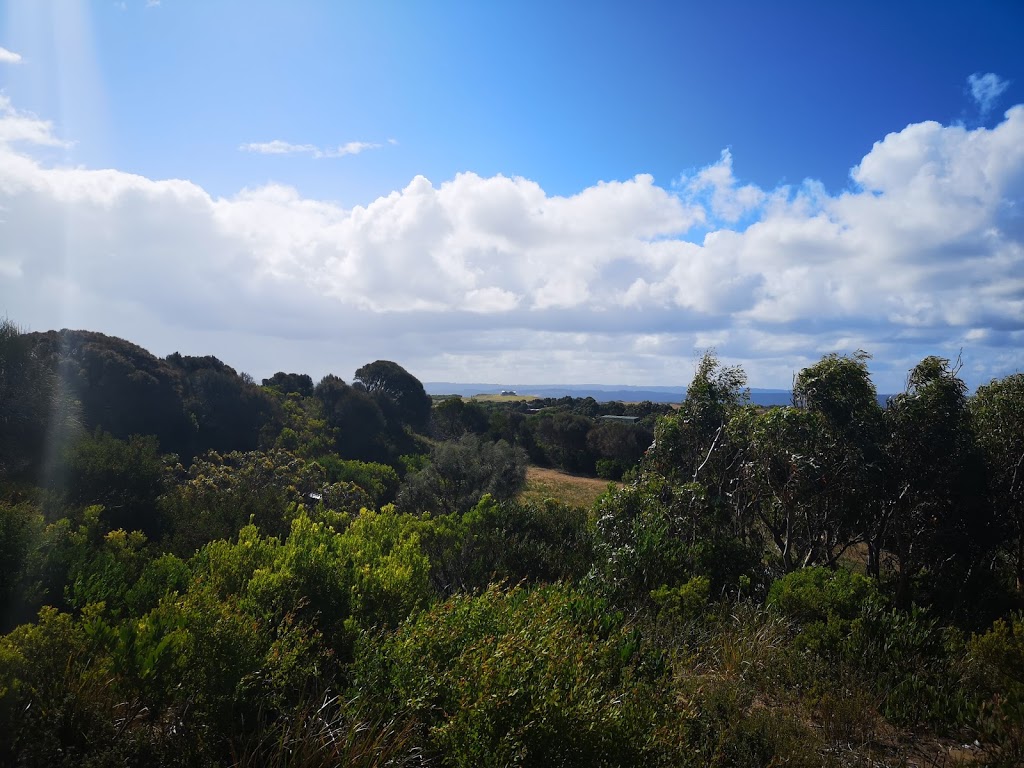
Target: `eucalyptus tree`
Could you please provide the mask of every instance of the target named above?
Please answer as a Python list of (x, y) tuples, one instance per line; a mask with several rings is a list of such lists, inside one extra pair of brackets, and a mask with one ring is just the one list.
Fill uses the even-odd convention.
[(734, 452), (727, 439), (726, 428), (730, 418), (749, 398), (746, 375), (741, 366), (723, 366), (713, 350), (704, 354), (686, 391), (686, 398), (677, 411), (660, 419), (656, 426), (654, 443), (648, 452), (645, 464), (647, 469), (679, 483), (699, 483), (715, 497), (724, 498), (727, 492)]
[(881, 476), (881, 412), (867, 366), (868, 354), (859, 352), (851, 356), (829, 355), (799, 373), (794, 381), (794, 406), (766, 409), (749, 408), (737, 413), (729, 424), (729, 439), (739, 452), (731, 497), (739, 518), (751, 518), (761, 525), (777, 548), (781, 569), (788, 571), (815, 564), (834, 565), (842, 553), (859, 541), (869, 541), (872, 561), (877, 565), (876, 523), (877, 491)]
[(1024, 589), (1024, 374), (1017, 373), (979, 388), (969, 402), (969, 408), (976, 434), (976, 440), (985, 460), (988, 480), (989, 495), (1002, 537), (1002, 548), (1012, 564), (1018, 590)]
[[(996, 533), (990, 509), (985, 502), (984, 468), (972, 434), (966, 385), (958, 375), (960, 366), (951, 366), (948, 359), (928, 356), (910, 371), (906, 391), (894, 397), (885, 412), (886, 447), (890, 463), (886, 493), (887, 516), (883, 544), (896, 555), (898, 563), (898, 601), (909, 602), (913, 578), (926, 575), (930, 589), (952, 584), (963, 601), (962, 584), (974, 576), (992, 550)], [(946, 594), (947, 601), (958, 596)]]

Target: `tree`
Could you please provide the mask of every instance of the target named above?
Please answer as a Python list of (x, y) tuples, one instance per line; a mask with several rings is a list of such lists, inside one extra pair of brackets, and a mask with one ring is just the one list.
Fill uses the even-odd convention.
[(965, 582), (978, 576), (984, 558), (993, 546), (994, 529), (988, 505), (984, 503), (984, 470), (973, 439), (967, 406), (966, 385), (958, 376), (959, 367), (951, 367), (949, 360), (933, 356), (923, 359), (910, 373), (906, 391), (893, 398), (885, 412), (887, 450), (891, 464), (890, 483), (886, 489), (889, 520), (883, 543), (898, 557), (899, 571), (897, 601), (907, 605), (911, 598), (912, 578), (927, 569), (929, 589), (949, 600), (971, 601)]
[(81, 421), (86, 430), (91, 433), (98, 427), (121, 440), (133, 435), (154, 435), (158, 438), (162, 452), (187, 453), (197, 427), (183, 406), (184, 386), (180, 372), (168, 361), (159, 359), (144, 349), (125, 340), (95, 332), (64, 330), (28, 334), (39, 355), (58, 373), (62, 390), (81, 404)]
[(617, 480), (621, 478), (624, 472), (634, 466), (641, 458), (653, 439), (653, 432), (636, 424), (630, 424), (612, 420), (601, 420), (596, 423), (587, 435), (586, 441), (588, 449), (597, 459), (597, 472), (600, 476)]
[(735, 454), (725, 439), (725, 429), (730, 417), (748, 398), (745, 373), (740, 366), (723, 366), (713, 351), (707, 351), (699, 362), (685, 399), (678, 411), (661, 419), (656, 427), (654, 444), (648, 453), (646, 464), (649, 469), (681, 483), (699, 482), (716, 497), (721, 498), (726, 494), (730, 466)]
[(782, 569), (786, 572), (816, 564), (833, 565), (841, 553), (858, 537), (853, 520), (859, 509), (856, 505), (858, 457), (831, 433), (826, 418), (820, 413), (787, 406), (760, 412), (752, 408), (734, 417), (729, 426), (729, 437), (734, 444), (742, 446), (735, 485), (731, 497), (738, 519), (754, 518), (766, 529), (777, 548)]
[(433, 435), (439, 439), (446, 440), (457, 439), (466, 433), (483, 434), (489, 430), (489, 420), (487, 412), (476, 402), (468, 402), (459, 397), (451, 397), (443, 400), (434, 407), (431, 416), (431, 426)]
[(392, 452), (388, 444), (387, 426), (384, 415), (376, 401), (364, 391), (348, 385), (339, 377), (329, 374), (316, 385), (314, 395), (322, 403), (324, 416), (329, 427), (336, 430), (336, 449), (343, 458), (367, 461), (390, 461)]
[(425, 391), (421, 382), (399, 365), (390, 361), (378, 360), (358, 368), (355, 374), (355, 381), (360, 385), (381, 404), (386, 416), (395, 415), (401, 423), (421, 432), (428, 426), (431, 409), (431, 400)]
[[(880, 490), (886, 470), (883, 448), (882, 409), (867, 366), (870, 356), (862, 350), (849, 356), (830, 354), (798, 374), (794, 384), (794, 403), (820, 417), (818, 442), (819, 450), (815, 457), (822, 470), (821, 489), (830, 506), (831, 521), (828, 527), (835, 534), (830, 545), (844, 548), (863, 539), (868, 545), (868, 572), (878, 577), (882, 542), (887, 519), (883, 512)], [(834, 550), (824, 561), (832, 564), (839, 553)]]
[(273, 432), (281, 423), (284, 417), (277, 403), (267, 392), (238, 374), (234, 369), (213, 356), (195, 357), (175, 354), (166, 359), (180, 371), (186, 410), (196, 427), (188, 451), (188, 456), (199, 455), (209, 450), (224, 451), (251, 451), (260, 447), (260, 437), (264, 429)]
[(152, 538), (162, 532), (163, 524), (157, 509), (157, 501), (164, 489), (164, 466), (156, 437), (134, 435), (123, 441), (98, 430), (94, 435), (84, 436), (63, 450), (60, 465), (54, 474), (53, 488), (62, 492), (67, 501), (75, 506), (100, 505), (104, 508), (103, 523), (107, 530), (120, 528), (130, 531), (140, 530)]
[(1010, 559), (1014, 570), (1018, 590), (1024, 589), (1024, 374), (1017, 373), (979, 388), (969, 402), (969, 408), (976, 434), (976, 439), (985, 459), (989, 484), (989, 498), (994, 508), (999, 529), (1004, 533), (1002, 548)]
[(77, 403), (73, 403), (61, 390), (57, 377), (29, 336), (25, 334), (10, 320), (4, 319), (0, 321), (0, 477), (28, 472), (40, 465), (46, 453), (47, 439), (51, 439), (73, 427), (77, 422)]
[(593, 426), (593, 421), (588, 417), (567, 411), (557, 411), (553, 413), (546, 411), (530, 418), (533, 428), (537, 445), (542, 451), (548, 462), (568, 471), (572, 472), (591, 473), (594, 468), (594, 458), (588, 447), (587, 436)]
[(410, 511), (449, 514), (464, 514), (476, 504), (485, 493), (500, 501), (513, 498), (524, 486), (526, 473), (526, 457), (524, 452), (503, 441), (492, 443), (471, 435), (465, 435), (459, 441), (440, 443), (430, 453), (428, 464), (420, 471), (407, 477), (398, 497), (397, 506)]
[(309, 375), (292, 373), (278, 372), (271, 377), (262, 380), (263, 387), (273, 387), (279, 390), (283, 394), (295, 393), (303, 397), (308, 397), (313, 395), (314, 388), (312, 380)]

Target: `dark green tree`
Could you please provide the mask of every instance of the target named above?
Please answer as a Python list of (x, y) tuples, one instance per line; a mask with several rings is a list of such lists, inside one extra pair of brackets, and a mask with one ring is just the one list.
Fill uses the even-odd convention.
[(387, 463), (394, 459), (394, 451), (389, 441), (388, 426), (378, 402), (364, 391), (348, 385), (340, 378), (329, 374), (322, 379), (315, 388), (314, 396), (322, 403), (324, 417), (329, 427), (335, 430), (337, 451), (343, 458)]
[(1018, 591), (1024, 589), (1024, 374), (1017, 373), (979, 388), (968, 403), (975, 430), (977, 442), (984, 456), (989, 484), (989, 498), (997, 518), (997, 525), (1002, 534), (1002, 549), (1010, 560), (1015, 575)]
[(180, 375), (168, 361), (157, 358), (141, 347), (121, 339), (94, 332), (64, 330), (28, 334), (39, 355), (59, 374), (63, 393), (80, 403), (82, 425), (89, 433), (98, 428), (122, 440), (132, 435), (156, 435), (162, 451), (187, 454), (196, 429), (184, 406), (184, 386)]
[(187, 454), (192, 457), (210, 450), (223, 451), (252, 451), (260, 447), (261, 433), (278, 431), (284, 418), (278, 403), (263, 390), (214, 356), (199, 357), (185, 356), (176, 353), (166, 359), (181, 373), (186, 410), (196, 427)]
[(920, 575), (927, 576), (920, 585), (926, 600), (933, 596), (943, 610), (959, 610), (975, 598), (966, 582), (980, 577), (993, 548), (996, 531), (989, 506), (985, 501), (984, 467), (973, 437), (967, 405), (966, 386), (947, 358), (927, 357), (910, 372), (906, 391), (893, 398), (885, 412), (890, 470), (887, 492), (890, 518), (883, 543), (897, 557), (899, 570), (897, 601), (906, 605), (914, 596), (914, 579)]
[(360, 367), (355, 373), (355, 382), (378, 400), (387, 417), (395, 415), (402, 425), (407, 425), (419, 432), (425, 431), (429, 423), (431, 408), (431, 401), (419, 380), (396, 363), (384, 360), (378, 360)]
[(459, 441), (440, 443), (431, 451), (427, 465), (421, 470), (407, 477), (398, 495), (397, 504), (402, 510), (446, 514), (464, 514), (476, 504), (485, 493), (498, 500), (511, 499), (524, 487), (526, 472), (526, 457), (523, 451), (502, 441), (492, 443), (471, 435), (465, 435)]
[(460, 397), (451, 397), (443, 400), (434, 407), (431, 414), (431, 431), (434, 437), (443, 440), (459, 439), (465, 433), (484, 434), (489, 430), (489, 421), (487, 412), (477, 403), (464, 400)]
[(537, 447), (541, 450), (547, 462), (569, 472), (591, 474), (594, 470), (594, 456), (588, 447), (587, 437), (594, 424), (593, 420), (585, 416), (565, 410), (553, 411), (545, 411), (530, 418)]
[(55, 372), (31, 337), (25, 334), (10, 320), (4, 318), (0, 323), (0, 478), (31, 473), (41, 465), (47, 453), (47, 439), (60, 439), (77, 425), (78, 406), (62, 390)]
[(277, 372), (272, 377), (261, 380), (264, 387), (273, 387), (279, 390), (283, 394), (295, 393), (303, 397), (307, 397), (313, 395), (314, 387), (311, 377), (306, 374), (287, 373), (283, 372)]

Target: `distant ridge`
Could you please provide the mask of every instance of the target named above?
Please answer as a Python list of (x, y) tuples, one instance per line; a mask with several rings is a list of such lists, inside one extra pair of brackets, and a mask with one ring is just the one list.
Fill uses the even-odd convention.
[[(427, 393), (431, 395), (459, 395), (466, 397), (481, 394), (498, 394), (503, 391), (514, 391), (522, 395), (534, 395), (541, 398), (559, 398), (568, 396), (578, 398), (590, 397), (599, 402), (619, 401), (628, 402), (649, 401), (659, 403), (680, 403), (685, 397), (685, 387), (675, 386), (592, 385), (508, 384), (437, 382), (423, 382)], [(751, 388), (751, 401), (758, 405), (787, 405), (791, 403), (791, 391), (785, 390)]]

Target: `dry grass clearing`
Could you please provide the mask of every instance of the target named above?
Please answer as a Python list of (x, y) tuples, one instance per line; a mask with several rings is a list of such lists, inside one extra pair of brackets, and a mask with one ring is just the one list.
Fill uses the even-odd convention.
[[(557, 470), (531, 466), (527, 470), (527, 482), (525, 490), (520, 494), (520, 500), (526, 502), (535, 502), (551, 498), (572, 506), (591, 507), (596, 499), (608, 489), (609, 481), (596, 478), (574, 476)], [(620, 487), (621, 483), (614, 483)]]

